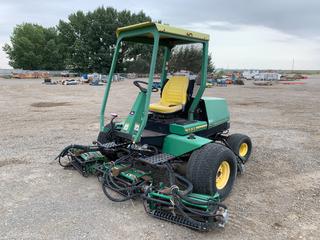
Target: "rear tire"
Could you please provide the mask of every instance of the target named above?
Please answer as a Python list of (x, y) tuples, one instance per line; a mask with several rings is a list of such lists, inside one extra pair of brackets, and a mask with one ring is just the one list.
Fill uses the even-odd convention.
[(234, 182), (236, 178), (237, 170), (237, 165), (235, 156), (233, 152), (229, 149), (223, 145), (215, 143), (210, 143), (197, 150), (192, 153), (188, 162), (187, 169), (187, 177), (192, 183), (194, 188), (194, 192), (196, 193), (214, 195), (212, 194), (218, 193), (221, 200), (225, 199), (230, 193), (232, 189)]
[(252, 144), (251, 140), (247, 135), (241, 134), (232, 134), (227, 138), (227, 142), (233, 151), (241, 157), (244, 163), (248, 160), (251, 154), (252, 148)]

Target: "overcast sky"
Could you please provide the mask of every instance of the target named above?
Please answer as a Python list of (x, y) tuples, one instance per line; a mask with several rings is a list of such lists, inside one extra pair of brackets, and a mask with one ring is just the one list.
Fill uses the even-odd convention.
[(55, 26), (59, 19), (67, 19), (68, 15), (78, 10), (89, 11), (101, 6), (111, 6), (121, 10), (126, 9), (136, 12), (142, 10), (154, 19), (159, 20), (174, 26), (181, 27), (210, 34), (211, 38), (209, 48), (217, 68), (249, 68), (272, 69), (291, 69), (293, 60), (295, 69), (320, 69), (320, 0), (267, 0), (263, 1), (253, 0), (191, 0), (164, 0), (160, 1), (148, 0), (103, 0), (92, 0), (88, 1), (78, 0), (57, 0), (53, 1), (37, 0), (0, 0), (0, 10), (1, 14), (0, 21), (0, 68), (9, 68), (8, 61), (2, 47), (4, 43), (9, 42), (9, 38), (15, 25), (25, 22), (37, 23), (46, 26)]

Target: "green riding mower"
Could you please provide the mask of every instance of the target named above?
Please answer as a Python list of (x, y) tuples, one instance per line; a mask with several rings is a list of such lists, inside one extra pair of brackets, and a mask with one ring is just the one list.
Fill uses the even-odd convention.
[[(237, 174), (244, 172), (244, 165), (250, 156), (252, 145), (249, 137), (242, 134), (227, 135), (230, 127), (228, 106), (224, 98), (202, 97), (206, 86), (209, 35), (155, 23), (147, 22), (117, 29), (117, 41), (100, 113), (100, 132), (96, 141), (91, 146), (73, 145), (68, 146), (59, 154), (57, 158), (63, 167), (77, 169), (83, 176), (96, 175), (101, 183), (104, 194), (112, 201), (120, 202), (132, 199), (141, 199), (147, 213), (154, 217), (201, 231), (206, 231), (214, 227), (223, 227), (228, 218), (227, 208), (222, 202), (229, 194), (234, 184)], [(147, 44), (152, 45), (152, 56), (148, 81), (134, 81), (133, 84), (140, 90), (132, 107), (125, 121), (117, 121), (117, 114), (111, 114), (111, 121), (105, 125), (105, 110), (113, 76), (121, 47), (123, 41)], [(202, 58), (201, 81), (199, 86), (192, 80), (180, 75), (167, 76), (168, 64), (172, 48), (178, 45), (200, 43), (202, 47)], [(154, 75), (159, 47), (164, 48), (164, 58), (160, 84), (161, 90), (153, 86)], [(160, 91), (160, 102), (150, 104), (151, 93)]]

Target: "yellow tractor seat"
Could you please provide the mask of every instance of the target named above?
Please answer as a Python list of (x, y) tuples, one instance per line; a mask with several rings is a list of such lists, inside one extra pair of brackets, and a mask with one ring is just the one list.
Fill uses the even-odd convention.
[(182, 110), (187, 100), (187, 92), (189, 81), (187, 77), (185, 76), (173, 76), (168, 80), (163, 89), (162, 94), (160, 101), (161, 102), (150, 104), (149, 109), (153, 112), (168, 114), (169, 113), (173, 113)]

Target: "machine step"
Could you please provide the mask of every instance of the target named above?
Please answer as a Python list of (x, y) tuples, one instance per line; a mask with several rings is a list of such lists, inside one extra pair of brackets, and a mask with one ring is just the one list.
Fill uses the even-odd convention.
[(114, 142), (106, 142), (108, 143), (104, 143), (103, 146), (106, 150), (107, 149), (117, 146), (118, 145)]
[(152, 165), (156, 165), (162, 163), (164, 163), (175, 158), (175, 156), (165, 153), (162, 153), (160, 154), (155, 155), (145, 158), (139, 158), (139, 160), (148, 164)]

